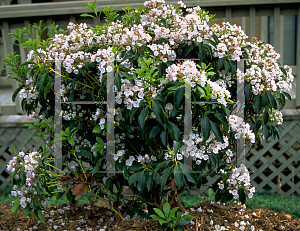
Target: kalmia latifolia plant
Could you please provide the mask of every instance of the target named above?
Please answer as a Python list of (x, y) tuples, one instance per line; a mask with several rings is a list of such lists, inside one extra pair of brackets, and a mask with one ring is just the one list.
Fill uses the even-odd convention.
[[(46, 40), (40, 39), (45, 28), (35, 24), (12, 35), (22, 47), (28, 49), (27, 61), (19, 66), (19, 55), (11, 54), (4, 60), (9, 68), (10, 76), (22, 85), (14, 92), (13, 101), (19, 92), (23, 109), (31, 116), (39, 119), (28, 127), (37, 130), (36, 135), (45, 140), (43, 150), (26, 153), (15, 151), (16, 155), (9, 163), (7, 169), (12, 172), (16, 182), (12, 194), (17, 197), (13, 204), (14, 212), (23, 207), (24, 213), (31, 216), (32, 208), (39, 219), (43, 220), (42, 212), (48, 198), (54, 195), (58, 198), (65, 194), (70, 202), (75, 202), (74, 196), (88, 191), (109, 202), (111, 208), (120, 213), (142, 213), (146, 205), (150, 214), (154, 214), (154, 208), (162, 208), (165, 202), (185, 212), (178, 195), (186, 189), (199, 189), (207, 182), (207, 178), (218, 175), (218, 179), (212, 186), (216, 200), (224, 203), (237, 198), (243, 203), (254, 195), (255, 189), (250, 183), (250, 176), (246, 166), (235, 164), (236, 139), (243, 137), (250, 150), (262, 140), (280, 136), (278, 124), (282, 123), (281, 111), (284, 106), (294, 78), (290, 66), (281, 67), (277, 62), (280, 56), (272, 46), (255, 38), (250, 43), (241, 27), (227, 23), (209, 25), (213, 16), (204, 11), (200, 7), (188, 8), (181, 1), (173, 5), (168, 5), (162, 0), (151, 0), (134, 10), (127, 6), (124, 16), (120, 16), (110, 8), (104, 8), (98, 14), (96, 2), (86, 4), (96, 15), (81, 15), (98, 19), (100, 23), (93, 28), (86, 25), (69, 23), (67, 32), (53, 24), (48, 30), (54, 35)], [(107, 110), (106, 104), (81, 105), (77, 104), (62, 104), (61, 116), (63, 121), (62, 132), (55, 136), (54, 105), (55, 60), (61, 61), (61, 91), (62, 101), (107, 101), (107, 74), (113, 70), (109, 63), (113, 63), (115, 104), (114, 112), (115, 128), (115, 170), (123, 173), (107, 174), (106, 149)], [(187, 80), (191, 86), (191, 101), (215, 101), (211, 104), (192, 104), (192, 132), (185, 137), (184, 130), (185, 100), (185, 84)], [(229, 102), (235, 101), (237, 84), (243, 79), (245, 86), (245, 96), (244, 119), (232, 114), (235, 105)], [(53, 157), (57, 138), (61, 138), (63, 145), (62, 161), (63, 171), (55, 169)], [(135, 195), (134, 199), (124, 198), (122, 192), (125, 185), (129, 187)], [(237, 69), (237, 62), (245, 58), (245, 73)], [(192, 168), (183, 164), (186, 157), (192, 157)], [(36, 38), (32, 40), (31, 29), (36, 30)]]

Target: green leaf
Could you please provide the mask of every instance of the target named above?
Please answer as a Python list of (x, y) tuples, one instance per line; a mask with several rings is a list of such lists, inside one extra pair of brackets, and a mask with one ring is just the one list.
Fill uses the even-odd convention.
[[(160, 224), (161, 225), (167, 222), (167, 221), (161, 218), (156, 215), (150, 215), (150, 217), (158, 221)], [(157, 209), (156, 207), (155, 209)]]
[(176, 87), (177, 89), (174, 96), (174, 108), (175, 106), (177, 110), (178, 109), (180, 105), (180, 103), (184, 95), (184, 88), (180, 88)]
[(172, 122), (169, 122), (169, 127), (172, 135), (175, 140), (179, 142), (180, 140), (180, 130), (177, 126), (177, 125)]
[(138, 178), (141, 173), (142, 172), (138, 172), (133, 174), (129, 177), (128, 181), (128, 185), (130, 185), (134, 183), (138, 180)]
[(174, 154), (176, 155), (180, 147), (181, 143), (179, 142), (174, 141), (176, 142), (174, 146)]
[(211, 122), (211, 126), (212, 130), (216, 137), (218, 141), (222, 142), (223, 143), (224, 143), (223, 136), (223, 134), (220, 129), (219, 125), (218, 125), (212, 121), (209, 122)]
[(264, 119), (263, 123), (266, 124), (268, 123), (269, 119), (269, 114), (266, 108), (263, 115), (263, 121)]
[(203, 136), (204, 140), (202, 141), (205, 142), (210, 137), (211, 125), (210, 121), (207, 115), (205, 113), (201, 120), (201, 132)]
[(269, 137), (270, 135), (270, 128), (268, 124), (264, 124), (262, 127), (263, 133), (265, 137), (266, 141)]
[(283, 93), (291, 102), (291, 97), (289, 93), (283, 92)]
[(20, 90), (24, 87), (22, 86), (21, 86), (17, 88), (14, 92), (12, 96), (12, 101), (15, 102), (15, 99)]
[(194, 44), (193, 42), (192, 44), (191, 44), (185, 49), (185, 53), (184, 55), (186, 58), (188, 54), (193, 50), (195, 45)]
[(156, 208), (154, 208), (154, 211), (161, 217), (166, 219), (165, 215), (163, 213), (160, 209)]
[(130, 166), (129, 169), (130, 172), (133, 172), (143, 169), (143, 165), (139, 164), (137, 164)]
[(11, 177), (11, 182), (13, 185), (13, 180), (18, 171), (21, 167), (24, 167), (21, 165), (17, 167), (14, 171)]
[(115, 75), (115, 84), (119, 92), (121, 89), (121, 77), (119, 72), (116, 72)]
[(149, 139), (152, 139), (157, 135), (161, 128), (161, 126), (162, 125), (158, 124), (154, 126), (151, 130), (149, 134)]
[(174, 174), (175, 182), (177, 186), (178, 190), (180, 190), (182, 188), (183, 184), (183, 169), (181, 168), (181, 164), (176, 164), (174, 168), (174, 172), (173, 172)]
[(159, 104), (157, 100), (153, 100), (151, 105), (154, 113), (156, 117), (156, 119), (159, 123), (163, 125), (164, 123), (164, 115), (162, 106)]
[(168, 202), (164, 202), (166, 203), (163, 205), (163, 211), (165, 215), (165, 217), (169, 217), (170, 213), (170, 206)]
[(220, 70), (223, 66), (226, 59), (224, 56), (222, 59), (221, 57), (218, 61), (218, 69)]
[(252, 92), (252, 85), (250, 84), (246, 84), (245, 87), (245, 101), (248, 101), (250, 99)]
[(184, 174), (184, 175), (189, 182), (196, 184), (198, 181), (197, 175), (195, 174), (190, 166), (186, 165), (183, 166), (185, 167), (182, 167)]
[(255, 98), (253, 105), (254, 112), (257, 114), (259, 114), (262, 109), (262, 99), (261, 95), (256, 95)]
[(100, 137), (96, 137), (97, 144), (101, 145), (101, 147), (104, 147), (104, 142)]
[(28, 205), (24, 208), (23, 209), (23, 213), (28, 216), (31, 217), (31, 210), (29, 204), (26, 204)]
[(17, 213), (18, 210), (20, 206), (20, 202), (21, 198), (20, 197), (16, 198), (16, 199), (13, 204), (12, 207), (12, 213)]
[(166, 182), (169, 176), (172, 172), (172, 167), (169, 167), (165, 169), (164, 170), (162, 173), (160, 182), (162, 183), (161, 186), (162, 184), (162, 189), (164, 189), (165, 185)]
[(179, 220), (176, 224), (177, 225), (185, 225), (190, 224), (190, 220), (188, 219), (181, 219), (183, 220)]
[(34, 212), (36, 216), (42, 223), (46, 224), (45, 221), (43, 213), (42, 215), (42, 210), (39, 208), (36, 209), (38, 210), (34, 209)]
[(147, 106), (146, 108), (142, 109), (142, 110), (138, 118), (138, 122), (142, 132), (144, 132), (144, 128), (145, 120), (149, 112), (149, 110)]
[(267, 92), (268, 97), (269, 101), (270, 105), (271, 103), (272, 109), (273, 107), (276, 111), (277, 107), (277, 103), (273, 95), (269, 92)]
[(279, 67), (282, 72), (283, 72), (285, 76), (287, 76), (287, 72), (286, 71), (283, 67)]
[(81, 17), (90, 17), (96, 19), (95, 17), (89, 14), (85, 13), (84, 13), (79, 16)]
[(145, 184), (145, 174), (143, 170), (142, 173), (141, 171), (138, 177), (137, 189), (141, 192), (143, 191)]
[(226, 60), (224, 64), (225, 68), (226, 75), (227, 74), (228, 74), (230, 69), (230, 65), (228, 61)]
[(173, 218), (171, 217), (175, 217), (175, 214), (179, 207), (176, 207), (174, 208), (170, 211), (169, 216), (169, 217)]
[(146, 182), (145, 183), (148, 190), (150, 191), (153, 185), (153, 179), (150, 175), (149, 177), (149, 173), (146, 179)]
[(105, 183), (105, 187), (108, 191), (112, 191), (113, 189), (113, 185), (112, 180), (113, 179), (110, 178), (106, 179)]
[(168, 142), (167, 141), (168, 137), (167, 136), (167, 131), (163, 129), (160, 133), (160, 137), (162, 144), (166, 147)]
[(214, 154), (210, 154), (209, 157), (209, 158), (213, 165), (217, 165), (218, 161), (218, 155), (213, 153)]
[(241, 188), (239, 188), (238, 191), (239, 199), (242, 204), (245, 204), (246, 200), (246, 196), (245, 191)]
[(268, 99), (267, 92), (264, 91), (262, 94), (262, 106), (264, 107), (268, 105)]
[(81, 149), (79, 153), (75, 154), (79, 156), (84, 156), (89, 157), (90, 161), (91, 159), (92, 161), (93, 157), (92, 153), (84, 149)]

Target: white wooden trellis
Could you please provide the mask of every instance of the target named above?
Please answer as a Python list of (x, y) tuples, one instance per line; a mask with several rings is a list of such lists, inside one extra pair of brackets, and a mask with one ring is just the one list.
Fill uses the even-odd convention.
[[(114, 158), (115, 150), (114, 124), (114, 111), (115, 97), (113, 89), (114, 87), (114, 66), (111, 60), (108, 61), (107, 68), (112, 70), (107, 73), (107, 101), (74, 101), (62, 102), (60, 93), (61, 87), (61, 79), (62, 75), (61, 70), (61, 62), (58, 58), (55, 61), (55, 75), (54, 92), (59, 93), (55, 95), (55, 114), (54, 118), (55, 128), (55, 134), (61, 134), (62, 128), (61, 104), (63, 103), (68, 104), (106, 104), (107, 108), (107, 121), (106, 150), (107, 154), (106, 159), (107, 171), (98, 171), (98, 173), (123, 173), (123, 171), (115, 171), (115, 162)], [(62, 169), (62, 139), (55, 143), (55, 147), (54, 154), (56, 161), (56, 166), (58, 169)]]

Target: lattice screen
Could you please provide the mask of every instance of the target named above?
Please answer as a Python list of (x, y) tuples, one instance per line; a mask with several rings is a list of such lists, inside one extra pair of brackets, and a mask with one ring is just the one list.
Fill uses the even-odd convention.
[[(270, 188), (272, 192), (280, 192), (278, 182), (278, 176), (280, 173), (282, 195), (291, 195), (294, 193), (300, 195), (300, 121), (285, 121), (281, 127), (281, 139), (271, 140), (269, 142), (263, 141), (261, 149), (252, 150), (250, 155), (246, 159), (246, 165), (250, 171), (254, 171), (251, 174), (251, 183), (256, 187), (256, 191), (260, 192), (267, 188)], [(14, 156), (13, 151), (14, 144), (18, 150), (22, 150), (26, 152), (29, 150), (40, 150), (42, 145), (43, 141), (37, 137), (33, 137), (28, 141), (27, 137), (36, 130), (29, 130), (26, 128), (18, 127), (20, 128), (0, 128), (0, 190), (10, 184), (10, 174), (6, 170), (6, 166), (9, 160)], [(210, 179), (207, 185), (211, 185), (216, 180), (217, 176), (215, 178)], [(208, 187), (202, 187), (201, 191), (206, 194)]]
[(285, 121), (281, 127), (281, 139), (279, 140), (269, 139), (269, 142), (263, 141), (261, 149), (252, 150), (250, 155), (246, 159), (246, 165), (250, 171), (255, 171), (251, 175), (251, 182), (256, 188), (257, 192), (263, 191), (265, 189), (270, 188), (272, 192), (280, 192), (278, 179), (280, 173), (281, 189), (282, 195), (291, 195), (294, 193), (300, 195), (300, 161), (300, 121)]

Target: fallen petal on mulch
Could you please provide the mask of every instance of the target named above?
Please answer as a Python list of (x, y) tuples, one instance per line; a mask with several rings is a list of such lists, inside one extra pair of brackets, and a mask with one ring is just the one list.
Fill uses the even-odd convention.
[[(158, 227), (158, 222), (154, 220), (148, 220), (139, 218), (133, 219), (123, 220), (113, 211), (103, 206), (87, 205), (80, 205), (73, 207), (68, 205), (52, 206), (48, 207), (49, 213), (44, 215), (47, 225), (40, 222), (34, 222), (24, 215), (20, 213), (14, 214), (11, 213), (11, 205), (0, 204), (0, 230), (30, 230), (31, 227), (34, 230), (68, 230), (66, 231), (85, 230), (98, 231), (103, 228), (107, 231), (153, 231), (164, 230)], [(256, 230), (261, 230), (265, 231), (274, 230), (289, 230), (296, 231), (300, 230), (300, 220), (295, 220), (289, 215), (283, 212), (275, 212), (270, 210), (256, 209), (244, 209), (239, 205), (221, 205), (206, 201), (201, 204), (201, 209), (195, 207), (188, 210), (189, 214), (194, 215), (191, 220), (193, 224), (182, 226), (183, 230), (203, 231), (226, 230), (252, 230), (250, 226), (254, 226)]]

